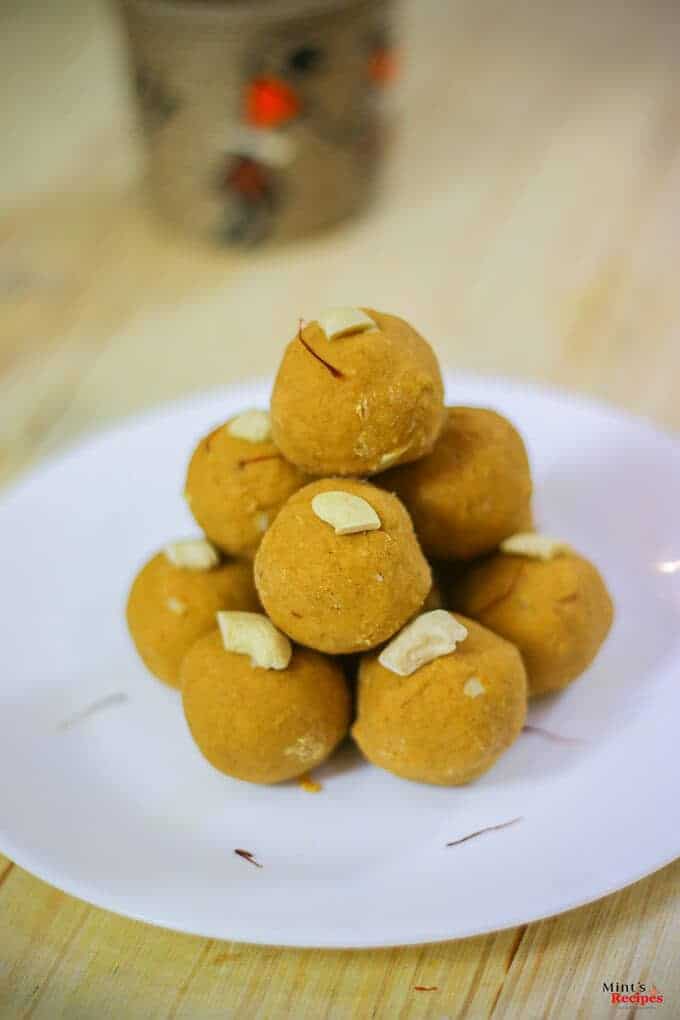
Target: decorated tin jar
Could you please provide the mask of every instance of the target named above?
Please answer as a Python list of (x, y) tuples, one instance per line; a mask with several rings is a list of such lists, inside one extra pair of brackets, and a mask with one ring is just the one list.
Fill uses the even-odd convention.
[(390, 35), (391, 0), (225, 0), (205, 3), (194, 0), (122, 0), (143, 128), (149, 147), (149, 176), (152, 194), (159, 211), (184, 229), (226, 245), (249, 245), (304, 236), (344, 218), (363, 206), (372, 193), (385, 139), (387, 93), (396, 65)]

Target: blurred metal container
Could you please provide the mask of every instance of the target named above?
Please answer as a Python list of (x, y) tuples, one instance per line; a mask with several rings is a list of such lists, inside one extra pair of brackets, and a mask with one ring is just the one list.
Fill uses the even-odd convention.
[(364, 206), (371, 194), (382, 155), (385, 129), (383, 92), (394, 74), (394, 57), (390, 39), (392, 0), (225, 0), (206, 3), (187, 0), (121, 0), (144, 131), (148, 143), (150, 180), (154, 201), (164, 215), (187, 231), (226, 245), (247, 245), (300, 237), (338, 221)]

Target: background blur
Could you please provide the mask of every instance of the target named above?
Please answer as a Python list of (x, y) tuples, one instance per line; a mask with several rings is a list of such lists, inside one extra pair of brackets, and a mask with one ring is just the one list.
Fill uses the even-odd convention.
[(141, 187), (142, 158), (121, 36), (114, 9), (103, 0), (4, 0), (0, 10), (0, 63), (3, 80), (0, 113), (0, 478), (89, 428), (179, 394), (274, 370), (280, 351), (301, 317), (333, 304), (369, 304), (406, 316), (436, 345), (444, 366), (549, 381), (595, 394), (677, 427), (680, 421), (676, 392), (680, 353), (680, 6), (671, 0), (529, 3), (498, 0), (411, 0), (402, 13), (404, 62), (398, 135), (378, 201), (369, 214), (308, 242), (248, 255), (212, 250), (173, 232), (148, 211)]

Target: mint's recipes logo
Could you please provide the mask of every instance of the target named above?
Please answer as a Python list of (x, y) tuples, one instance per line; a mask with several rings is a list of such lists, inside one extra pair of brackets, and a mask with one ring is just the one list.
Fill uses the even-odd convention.
[(642, 1008), (652, 1008), (664, 1004), (664, 995), (654, 984), (649, 988), (642, 982), (627, 983), (613, 981), (615, 982), (603, 982), (601, 990), (609, 995), (611, 1004), (623, 1009)]

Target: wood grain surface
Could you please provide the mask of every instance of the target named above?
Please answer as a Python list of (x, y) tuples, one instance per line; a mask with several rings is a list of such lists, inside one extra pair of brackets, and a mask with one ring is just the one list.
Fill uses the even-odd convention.
[[(0, 11), (0, 59), (2, 66), (0, 193), (0, 478), (6, 480), (82, 433), (163, 400), (249, 375), (269, 373), (298, 316), (330, 304), (370, 304), (406, 315), (435, 343), (446, 366), (544, 380), (598, 396), (677, 430), (680, 420), (677, 384), (680, 365), (680, 8), (670, 0), (644, 0), (532, 4), (497, 0), (413, 0), (404, 17), (407, 55), (400, 128), (379, 201), (367, 217), (298, 246), (246, 256), (212, 251), (185, 242), (148, 212), (124, 62), (113, 11), (101, 1), (67, 0), (59, 4), (6, 0)], [(601, 1018), (619, 1015), (601, 989), (603, 981), (643, 981), (665, 992), (659, 1015), (680, 1016), (680, 862), (604, 900), (549, 920), (480, 938), (429, 946), (361, 952), (301, 951), (223, 943), (163, 931), (98, 910), (53, 889), (0, 857), (0, 1017), (51, 1020), (198, 1018), (349, 1020), (421, 1018)]]

